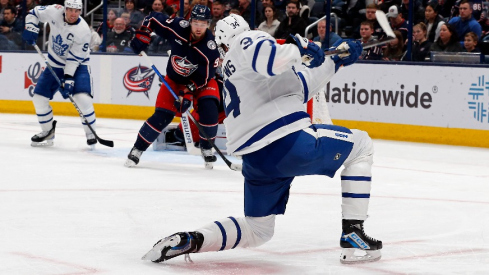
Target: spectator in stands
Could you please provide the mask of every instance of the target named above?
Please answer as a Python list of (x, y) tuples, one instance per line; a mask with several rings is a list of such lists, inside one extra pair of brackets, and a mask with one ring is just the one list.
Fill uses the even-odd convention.
[(13, 5), (11, 0), (0, 0), (0, 22), (4, 21), (3, 20), (3, 13), (4, 9), (10, 6), (14, 6)]
[(130, 24), (130, 14), (126, 12), (123, 12), (120, 17), (125, 20), (126, 30), (127, 30), (131, 31), (133, 35), (134, 35), (136, 31)]
[(464, 51), (467, 52), (475, 53), (479, 53), (481, 52), (479, 48), (478, 47), (478, 38), (476, 34), (472, 32), (468, 32), (470, 33), (465, 34), (464, 45)]
[(300, 34), (302, 37), (308, 24), (304, 19), (299, 16), (300, 8), (300, 4), (294, 1), (290, 1), (286, 6), (286, 12), (288, 17), (283, 20), (280, 24), (275, 35), (275, 38), (280, 38), (287, 39), (291, 33), (293, 35)]
[(339, 35), (332, 31), (333, 29), (333, 22), (331, 22), (330, 27), (329, 39), (326, 44), (325, 37), (326, 39), (326, 20), (322, 20), (318, 22), (317, 26), (318, 36), (317, 36), (312, 40), (315, 42), (320, 42), (321, 44), (321, 48), (325, 51), (330, 47), (337, 41), (341, 39)]
[[(414, 23), (412, 24), (416, 24), (420, 22), (423, 22), (425, 17), (424, 14), (424, 10), (422, 4), (419, 0), (411, 0), (414, 1), (414, 6), (413, 19)], [(410, 0), (402, 0), (400, 7), (399, 5), (400, 11), (404, 19), (408, 20), (409, 18), (408, 13), (409, 15), (409, 4)]]
[(389, 19), (390, 20), (390, 24), (393, 30), (397, 30), (401, 33), (403, 38), (403, 42), (406, 41), (408, 32), (408, 25), (407, 21), (403, 18), (401, 13), (399, 13), (399, 9), (396, 5), (392, 5), (389, 9), (387, 14), (386, 15)]
[(413, 38), (412, 57), (412, 61), (425, 61), (429, 60), (430, 54), (430, 50), (432, 42), (427, 39), (427, 26), (422, 22), (417, 24), (413, 28)]
[(216, 24), (220, 19), (224, 18), (224, 6), (221, 2), (216, 0), (216, 1), (213, 2), (211, 12), (212, 10), (212, 16), (211, 23), (209, 27), (209, 28), (213, 33)]
[[(361, 37), (360, 40), (362, 44), (363, 44), (370, 42), (374, 42), (378, 40), (373, 36), (374, 31), (372, 22), (370, 21), (365, 21), (360, 24), (360, 33)], [(364, 49), (359, 59), (366, 60), (381, 60), (382, 58), (382, 53), (383, 55), (382, 49), (380, 46), (376, 46), (368, 49)]]
[[(114, 26), (112, 31), (107, 33), (107, 39), (106, 41), (107, 47), (106, 51), (114, 53), (119, 52), (133, 52), (129, 44), (133, 36), (131, 32), (126, 29), (126, 24), (123, 18), (117, 18), (114, 22)], [(100, 47), (102, 51), (103, 49), (102, 44)]]
[[(116, 9), (109, 9), (107, 15), (107, 23), (106, 21), (107, 28), (107, 32), (110, 32), (114, 26), (114, 22), (117, 17), (118, 19), (118, 13)], [(103, 33), (103, 21), (98, 27), (96, 31), (101, 38), (103, 36), (102, 31)], [(128, 13), (128, 18), (129, 20), (130, 16)], [(130, 22), (126, 22), (126, 24), (128, 23)]]
[(432, 44), (431, 49), (432, 52), (436, 51), (445, 52), (461, 52), (463, 49), (459, 42), (459, 41), (455, 27), (450, 24), (446, 23), (441, 26), (439, 39), (436, 42)]
[(266, 17), (266, 20), (261, 23), (258, 27), (258, 31), (259, 30), (269, 33), (271, 36), (275, 36), (276, 31), (280, 23), (277, 18), (276, 8), (272, 5), (264, 8), (264, 13)]
[(445, 22), (441, 16), (438, 13), (439, 5), (435, 2), (429, 2), (425, 8), (425, 20), (424, 22), (427, 28), (428, 37), (427, 38), (431, 43), (435, 42), (438, 39), (441, 27)]
[(459, 10), (459, 16), (452, 18), (449, 22), (449, 24), (453, 25), (459, 38), (461, 45), (463, 45), (465, 34), (469, 32), (474, 32), (479, 39), (482, 34), (482, 30), (481, 26), (478, 22), (472, 15), (472, 6), (468, 0), (464, 0), (460, 3)]
[[(472, 9), (472, 13), (473, 19), (474, 17), (476, 21), (479, 21), (482, 13), (482, 9), (483, 7), (482, 3), (487, 1), (483, 0), (470, 0), (470, 5)], [(460, 6), (460, 4), (464, 1), (460, 0), (457, 0), (452, 7), (451, 14), (450, 18), (453, 18), (459, 16), (460, 12), (459, 10)]]
[[(250, 2), (252, 0), (239, 0), (239, 7), (240, 15), (250, 24), (250, 28), (254, 30), (255, 26), (251, 26), (251, 14), (252, 12)], [(256, 12), (255, 19), (255, 24), (258, 22), (259, 18), (259, 14), (257, 13)]]
[[(191, 12), (190, 6), (191, 8), (190, 0), (184, 0), (184, 6), (183, 15), (182, 17), (187, 20), (190, 20), (190, 14), (191, 16), (190, 10)], [(176, 17), (180, 17), (180, 4), (178, 1), (178, 5), (174, 9), (172, 5), (173, 11), (174, 11), (172, 16), (170, 17), (172, 18)]]
[(394, 33), (396, 37), (397, 38), (388, 43), (384, 49), (383, 54), (383, 58), (381, 59), (388, 61), (399, 61), (403, 58), (404, 54), (404, 39), (400, 31), (396, 30)]
[(457, 0), (437, 0), (439, 6), (439, 10), (438, 11), (441, 16), (446, 19), (449, 19), (451, 15), (452, 9), (456, 1)]
[(152, 4), (152, 11), (157, 12), (163, 13), (163, 11), (165, 7), (162, 0), (154, 0)]
[(276, 8), (274, 5), (272, 0), (262, 0), (261, 3), (261, 4), (263, 8), (260, 14), (260, 17), (259, 22), (263, 22), (266, 21), (265, 10), (266, 7), (274, 7), (275, 9), (275, 14), (276, 18), (280, 23), (284, 18), (285, 20), (285, 15), (283, 11)]
[(0, 33), (6, 36), (9, 40), (14, 42), (19, 47), (22, 43), (22, 39), (21, 34), (24, 28), (24, 23), (16, 18), (16, 9), (10, 6), (4, 9), (3, 13), (4, 19), (0, 23)]
[(378, 10), (378, 6), (375, 4), (371, 3), (366, 6), (366, 11), (365, 16), (367, 21), (371, 22), (373, 25), (374, 31), (372, 35), (373, 36), (377, 39), (379, 40), (385, 37), (386, 35), (385, 33), (378, 22), (376, 18), (376, 11)]
[(144, 17), (145, 17), (143, 13), (138, 10), (135, 9), (135, 0), (125, 0), (125, 7), (124, 12), (128, 12), (130, 16), (130, 20), (129, 25), (135, 29), (139, 29), (140, 26)]
[(14, 42), (9, 40), (5, 35), (1, 34), (0, 35), (0, 50), (18, 50), (19, 48)]

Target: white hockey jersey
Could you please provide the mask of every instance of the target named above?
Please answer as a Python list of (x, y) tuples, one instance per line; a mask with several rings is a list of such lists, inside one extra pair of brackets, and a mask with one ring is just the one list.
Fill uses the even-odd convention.
[(222, 69), (224, 77), (224, 101), (227, 117), (224, 121), (227, 134), (227, 150), (235, 155), (241, 155), (253, 152), (258, 150), (290, 133), (309, 127), (311, 123), (310, 117), (305, 110), (304, 105), (317, 92), (327, 84), (335, 72), (334, 62), (329, 58), (319, 67), (311, 69), (304, 67), (301, 63), (301, 57), (297, 46), (292, 44), (279, 45), (274, 38), (267, 33), (260, 31), (247, 31), (236, 37), (222, 64)]
[(48, 61), (53, 67), (64, 68), (64, 73), (73, 76), (76, 70), (80, 64), (87, 65), (89, 60), (90, 52), (89, 46), (91, 38), (91, 32), (89, 27), (85, 20), (80, 17), (74, 24), (66, 23), (65, 18), (64, 7), (60, 5), (51, 5), (47, 6), (38, 6), (32, 9), (26, 17), (26, 24), (32, 24), (40, 29), (39, 22), (45, 22), (49, 23), (50, 28), (48, 50)]

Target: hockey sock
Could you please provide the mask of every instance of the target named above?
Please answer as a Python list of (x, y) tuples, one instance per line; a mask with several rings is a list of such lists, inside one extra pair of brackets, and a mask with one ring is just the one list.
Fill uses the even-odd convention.
[(160, 109), (156, 109), (154, 114), (149, 118), (148, 118), (139, 131), (137, 139), (134, 145), (138, 150), (144, 151), (154, 142), (161, 132), (172, 120), (175, 114), (166, 110)]
[(218, 221), (217, 221), (197, 230), (204, 235), (204, 242), (199, 252), (218, 251), (237, 248), (238, 247), (256, 247), (261, 245), (270, 240), (273, 236), (275, 223), (275, 215), (270, 215), (265, 217), (241, 217), (237, 218), (231, 217)]
[(33, 98), (33, 102), (37, 116), (39, 122), (43, 131), (47, 131), (51, 130), (53, 121), (53, 114), (52, 109), (49, 103), (49, 99), (43, 96), (36, 94), (34, 94)]
[(370, 195), (372, 174), (371, 169), (373, 161), (373, 145), (371, 140), (367, 133), (363, 131), (352, 129), (354, 145), (350, 154), (344, 164), (345, 168), (341, 174), (342, 200), (342, 209), (343, 219), (360, 220), (365, 220), (368, 216), (367, 214)]
[[(214, 141), (217, 133), (218, 123), (218, 101), (214, 98), (204, 98), (199, 100), (198, 105), (199, 123), (202, 127), (206, 134), (210, 139)], [(202, 133), (198, 133), (200, 134), (200, 147), (206, 149), (213, 148), (209, 142)]]
[[(95, 130), (96, 122), (95, 112), (93, 106), (92, 99), (88, 94), (84, 93), (78, 93), (73, 96), (73, 99), (80, 109), (84, 117), (93, 129)], [(84, 129), (85, 133), (88, 134), (92, 133), (90, 129), (87, 125), (87, 124), (83, 118), (80, 118)]]

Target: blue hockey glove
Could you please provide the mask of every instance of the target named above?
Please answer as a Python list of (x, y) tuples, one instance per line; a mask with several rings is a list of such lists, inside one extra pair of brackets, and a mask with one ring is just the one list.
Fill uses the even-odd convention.
[(22, 35), (23, 40), (26, 41), (27, 44), (32, 45), (36, 43), (38, 37), (39, 29), (36, 25), (28, 23), (28, 25), (27, 23), (23, 32)]
[(185, 89), (185, 91), (180, 91), (179, 93), (181, 100), (182, 101), (178, 101), (176, 100), (174, 104), (176, 108), (180, 113), (184, 113), (188, 110), (192, 103), (193, 99), (193, 93)]
[(74, 79), (72, 78), (66, 78), (64, 81), (62, 86), (59, 90), (63, 98), (65, 99), (69, 98), (69, 94), (73, 94), (74, 86)]
[(340, 39), (336, 42), (333, 45), (329, 50), (348, 50), (348, 52), (341, 54), (336, 55), (331, 57), (336, 64), (335, 68), (336, 72), (341, 66), (347, 66), (352, 64), (356, 62), (363, 51), (363, 47), (360, 41), (358, 40), (345, 39), (345, 40)]
[(293, 38), (299, 49), (303, 62), (307, 67), (312, 68), (319, 66), (324, 62), (325, 56), (323, 50), (316, 44), (310, 41), (306, 38), (301, 37), (298, 33), (295, 36), (289, 35)]
[(134, 53), (138, 54), (142, 51), (146, 50), (149, 45), (151, 41), (151, 37), (150, 36), (151, 30), (145, 26), (141, 26), (141, 28), (140, 29), (136, 31), (134, 38), (132, 39), (130, 44), (132, 49), (133, 49)]

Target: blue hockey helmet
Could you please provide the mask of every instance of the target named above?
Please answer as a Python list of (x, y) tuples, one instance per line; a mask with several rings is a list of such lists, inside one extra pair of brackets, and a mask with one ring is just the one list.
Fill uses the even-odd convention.
[(192, 8), (190, 19), (193, 20), (197, 20), (210, 21), (211, 19), (211, 12), (209, 8), (209, 7), (203, 5), (197, 4)]

